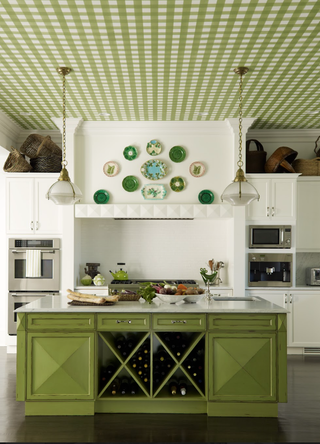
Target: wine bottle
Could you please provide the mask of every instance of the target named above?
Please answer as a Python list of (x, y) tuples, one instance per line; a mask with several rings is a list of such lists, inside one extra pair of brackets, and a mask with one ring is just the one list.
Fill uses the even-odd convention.
[(116, 395), (119, 391), (120, 385), (120, 380), (121, 379), (117, 378), (113, 380), (111, 384), (111, 391), (112, 395)]
[(136, 334), (132, 332), (130, 332), (127, 334), (127, 338), (126, 343), (128, 349), (132, 350), (137, 342)]
[(137, 368), (138, 362), (137, 358), (133, 358), (131, 361), (131, 364), (133, 368)]
[(187, 385), (186, 381), (182, 378), (180, 378), (178, 383), (179, 385), (179, 391), (182, 396), (185, 396), (187, 393)]
[(150, 340), (148, 337), (141, 346), (142, 347), (140, 347), (143, 354), (147, 354), (150, 353)]
[(132, 379), (130, 382), (129, 387), (129, 391), (131, 395), (133, 395), (137, 394), (138, 390), (138, 387), (136, 382)]
[(124, 377), (121, 379), (120, 392), (123, 396), (124, 395), (128, 393), (129, 391), (129, 379), (126, 377)]
[(125, 336), (121, 333), (117, 333), (115, 337), (115, 345), (117, 349), (121, 350), (124, 346), (126, 341)]
[(171, 380), (169, 383), (169, 388), (170, 392), (172, 395), (176, 395), (178, 391), (178, 384), (176, 380)]
[(115, 373), (116, 369), (116, 365), (112, 363), (109, 363), (106, 367), (106, 369), (105, 370), (108, 377), (109, 378)]
[(153, 382), (156, 386), (159, 385), (162, 379), (161, 374), (158, 372), (154, 372), (153, 377)]
[(168, 356), (168, 354), (165, 349), (161, 346), (159, 346), (156, 353), (156, 359), (161, 360), (159, 361), (164, 361)]
[(108, 375), (106, 367), (101, 367), (100, 372), (100, 379), (102, 384), (106, 384), (106, 383), (108, 379)]

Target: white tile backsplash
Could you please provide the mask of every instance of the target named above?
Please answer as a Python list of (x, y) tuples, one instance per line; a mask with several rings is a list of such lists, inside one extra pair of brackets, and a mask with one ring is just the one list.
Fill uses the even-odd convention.
[(101, 263), (99, 270), (106, 278), (108, 283), (113, 279), (108, 270), (116, 270), (118, 262), (125, 262), (129, 278), (154, 279), (194, 279), (200, 281), (199, 269), (204, 266), (211, 259), (225, 262), (225, 268), (220, 272), (224, 284), (228, 286), (228, 238), (228, 232), (230, 221), (222, 220), (125, 220), (103, 219), (81, 219), (81, 257), (78, 261), (79, 267), (79, 279), (83, 275), (86, 262), (97, 262)]
[(297, 286), (306, 284), (306, 278), (305, 274), (306, 272), (306, 268), (311, 267), (320, 267), (320, 252), (318, 253), (304, 253), (298, 252), (296, 255), (296, 284)]

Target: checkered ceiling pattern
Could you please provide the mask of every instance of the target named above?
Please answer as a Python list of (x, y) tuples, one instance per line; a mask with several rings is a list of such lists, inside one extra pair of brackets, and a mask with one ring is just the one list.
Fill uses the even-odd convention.
[(244, 78), (243, 103), (244, 117), (257, 117), (254, 128), (319, 128), (320, 114), (316, 114), (320, 103), (319, 70), (320, 40), (319, 27), (320, 15), (319, 0), (0, 0), (0, 55), (1, 71), (0, 109), (25, 129), (54, 129), (51, 117), (60, 117), (62, 113), (62, 78), (56, 71), (57, 66), (69, 66), (74, 71), (66, 77), (67, 93), (67, 117), (81, 117), (85, 120), (120, 120), (221, 120), (238, 117), (238, 90), (239, 78), (232, 70), (238, 66), (247, 66), (250, 70)]

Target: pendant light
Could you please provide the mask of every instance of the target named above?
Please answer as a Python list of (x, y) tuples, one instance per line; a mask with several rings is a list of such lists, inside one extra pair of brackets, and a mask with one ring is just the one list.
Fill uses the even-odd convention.
[(73, 204), (79, 200), (83, 196), (80, 190), (75, 184), (71, 182), (68, 172), (66, 168), (67, 164), (66, 157), (66, 97), (65, 76), (71, 72), (71, 68), (65, 67), (60, 67), (56, 69), (58, 73), (63, 76), (63, 134), (63, 148), (62, 163), (61, 161), (62, 168), (58, 180), (51, 186), (46, 194), (46, 198), (53, 201), (56, 205), (69, 205)]
[(239, 156), (237, 164), (239, 168), (236, 173), (236, 176), (234, 180), (223, 192), (221, 196), (221, 202), (225, 201), (229, 203), (234, 206), (243, 206), (247, 205), (256, 199), (259, 200), (260, 196), (255, 187), (248, 182), (242, 169), (243, 164), (242, 157), (242, 79), (243, 75), (248, 72), (248, 68), (244, 67), (239, 67), (235, 69), (234, 68), (234, 72), (240, 75), (239, 90)]

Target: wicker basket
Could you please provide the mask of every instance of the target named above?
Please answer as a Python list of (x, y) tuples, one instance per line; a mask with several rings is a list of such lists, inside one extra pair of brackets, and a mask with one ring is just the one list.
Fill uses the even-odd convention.
[(45, 137), (41, 135), (37, 134), (30, 134), (21, 146), (20, 148), (20, 152), (25, 155), (32, 159), (40, 156), (40, 157), (48, 155), (55, 154), (62, 157), (62, 152), (61, 148), (56, 145), (51, 139), (49, 135)]
[(319, 176), (320, 174), (320, 157), (316, 157), (316, 158), (310, 160), (300, 159), (296, 159), (293, 163), (292, 165), (296, 173), (301, 173), (302, 176)]
[(119, 301), (138, 301), (140, 299), (140, 295), (136, 294), (121, 294), (120, 292)]
[(32, 166), (30, 165), (19, 151), (11, 147), (11, 151), (3, 167), (4, 172), (28, 172), (32, 170)]
[(54, 143), (51, 139), (50, 136), (46, 136), (43, 140), (39, 147), (37, 151), (37, 157), (47, 156), (53, 154), (62, 157), (62, 152), (61, 148)]
[(45, 156), (41, 156), (31, 159), (30, 158), (30, 163), (33, 168), (34, 173), (35, 172), (60, 172), (62, 167), (61, 162), (62, 161), (61, 157), (54, 154), (50, 154), (52, 155)]
[[(257, 139), (251, 139), (246, 141), (246, 173), (265, 173), (265, 166), (267, 153), (264, 150), (262, 145)], [(250, 151), (249, 149), (251, 142), (254, 142), (256, 146), (256, 151)]]

